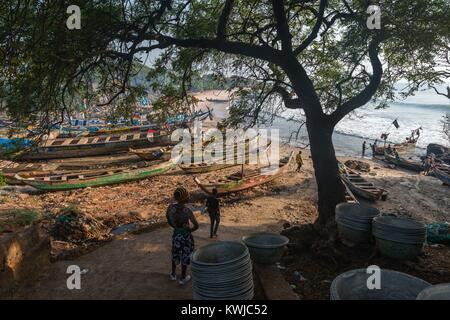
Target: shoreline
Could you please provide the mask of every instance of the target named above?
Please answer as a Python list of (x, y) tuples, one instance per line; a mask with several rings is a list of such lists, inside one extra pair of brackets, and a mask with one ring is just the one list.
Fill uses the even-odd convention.
[[(76, 230), (75, 238), (66, 240), (52, 239), (52, 253), (55, 260), (41, 282), (25, 294), (24, 298), (76, 298), (80, 294), (88, 294), (87, 299), (103, 297), (102, 285), (108, 285), (107, 298), (152, 297), (156, 299), (191, 299), (191, 290), (188, 286), (176, 292), (161, 290), (170, 284), (165, 271), (169, 269), (169, 259), (161, 259), (169, 250), (171, 232), (170, 228), (151, 228), (164, 223), (166, 210), (176, 186), (183, 185), (190, 191), (192, 205), (198, 209), (194, 212), (200, 224), (200, 230), (194, 234), (197, 248), (217, 240), (209, 238), (209, 218), (200, 213), (206, 196), (193, 180), (194, 176), (205, 177), (209, 175), (216, 177), (237, 172), (240, 168), (231, 168), (199, 175), (187, 175), (181, 169), (177, 168), (166, 174), (138, 181), (115, 185), (32, 195), (13, 192), (0, 197), (0, 214), (14, 209), (38, 211), (40, 215), (40, 224), (47, 233), (57, 220), (67, 215), (67, 208), (76, 208), (82, 221), (83, 230)], [(317, 188), (309, 149), (302, 149), (304, 163), (301, 172), (295, 172), (295, 168), (271, 182), (245, 191), (228, 195), (220, 198), (222, 215), (219, 240), (240, 240), (242, 236), (259, 231), (281, 232), (286, 225), (294, 226), (313, 223), (317, 217)], [(387, 200), (370, 203), (382, 212), (408, 216), (425, 223), (450, 221), (450, 188), (444, 185), (437, 179), (390, 166), (377, 160), (337, 156), (339, 161), (354, 160), (362, 161), (370, 165), (371, 171), (361, 174), (364, 178), (389, 192)], [(60, 288), (65, 279), (67, 265), (75, 262), (92, 271), (86, 279), (88, 291), (79, 293)], [(141, 230), (108, 239), (112, 229), (127, 224), (137, 224), (145, 227)], [(281, 156), (301, 149), (290, 146), (281, 145)], [(322, 285), (318, 298), (325, 298), (325, 292), (329, 287), (328, 283)], [(320, 276), (318, 281), (328, 281), (335, 271)], [(306, 293), (297, 288), (297, 293), (308, 298), (315, 297), (313, 293)], [(297, 266), (284, 261), (288, 266), (287, 271), (296, 270)], [(301, 267), (314, 274), (318, 265), (310, 270), (303, 263)], [(444, 256), (449, 254), (448, 246), (440, 251)], [(447, 266), (450, 271), (450, 260), (446, 259), (443, 267)], [(434, 259), (436, 254), (426, 251), (428, 256)], [(129, 278), (133, 272), (143, 277)], [(91, 225), (95, 225), (99, 229), (90, 230)], [(289, 280), (291, 274), (286, 273), (285, 278)], [(116, 277), (118, 271), (124, 277)], [(147, 272), (149, 267), (153, 268), (151, 273)], [(117, 283), (110, 281), (116, 279)]]

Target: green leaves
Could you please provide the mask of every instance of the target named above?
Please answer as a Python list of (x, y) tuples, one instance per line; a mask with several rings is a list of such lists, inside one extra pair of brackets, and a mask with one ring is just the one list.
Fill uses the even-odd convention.
[[(236, 121), (240, 116), (243, 123), (248, 115), (259, 116), (276, 104), (274, 86), (280, 86), (287, 90), (292, 98), (299, 98), (329, 114), (365, 90), (374, 78), (372, 64), (369, 58), (369, 43), (375, 43), (383, 66), (383, 76), (376, 89), (368, 91), (365, 99), (357, 100), (362, 104), (372, 98), (380, 98), (385, 102), (395, 97), (394, 84), (400, 80), (409, 82), (407, 94), (411, 94), (422, 85), (439, 82), (442, 76), (439, 72), (437, 58), (443, 56), (443, 47), (449, 43), (450, 31), (448, 20), (450, 10), (448, 0), (381, 0), (376, 3), (381, 9), (381, 30), (370, 30), (366, 27), (368, 2), (364, 0), (330, 0), (326, 2), (323, 21), (317, 34), (312, 34), (319, 18), (319, 0), (307, 1), (285, 0), (284, 12), (293, 50), (308, 44), (295, 58), (291, 52), (281, 52), (281, 39), (286, 39), (286, 35), (277, 33), (277, 21), (270, 1), (256, 0), (235, 0), (223, 31), (225, 39), (217, 40), (219, 20), (223, 13), (225, 0), (130, 1), (76, 1), (81, 8), (82, 30), (69, 30), (65, 27), (66, 9), (70, 1), (34, 1), (22, 2), (17, 6), (3, 2), (0, 7), (0, 57), (4, 66), (0, 73), (0, 98), (4, 106), (15, 119), (50, 124), (75, 107), (73, 102), (87, 99), (89, 104), (112, 105), (112, 116), (128, 115), (135, 99), (147, 89), (161, 96), (155, 107), (167, 114), (190, 108), (192, 103), (187, 92), (198, 87), (208, 87), (205, 79), (211, 80), (212, 85), (258, 92), (252, 95), (246, 94), (239, 104), (242, 111), (233, 111)], [(151, 88), (142, 88), (149, 83), (132, 81), (142, 75), (142, 63), (147, 54), (156, 57), (149, 70), (145, 70)], [(274, 60), (256, 55), (263, 51)], [(320, 100), (312, 103), (311, 98), (317, 96)], [(305, 74), (298, 74), (303, 69)]]

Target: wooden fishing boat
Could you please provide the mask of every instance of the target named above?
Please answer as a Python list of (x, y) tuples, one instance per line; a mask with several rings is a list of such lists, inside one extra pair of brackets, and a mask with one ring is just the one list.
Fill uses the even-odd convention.
[(83, 137), (56, 139), (51, 139), (44, 141), (37, 147), (32, 150), (21, 155), (19, 159), (35, 160), (82, 157), (100, 155), (104, 155), (122, 151), (127, 151), (130, 147), (161, 146), (172, 144), (171, 137), (169, 133), (165, 131), (159, 131), (157, 132), (142, 132), (126, 134), (108, 135), (89, 137)]
[(131, 148), (129, 149), (129, 153), (136, 155), (143, 159), (147, 161), (153, 161), (159, 159), (164, 154), (168, 153), (171, 149), (170, 147), (163, 148), (155, 147), (155, 148), (135, 149)]
[(173, 159), (156, 161), (145, 166), (133, 168), (117, 168), (97, 170), (91, 170), (78, 172), (48, 175), (36, 175), (16, 174), (15, 178), (23, 182), (40, 190), (47, 191), (58, 191), (76, 189), (90, 187), (95, 187), (122, 183), (145, 179), (154, 176), (163, 174), (175, 167), (181, 156)]
[[(222, 159), (221, 163), (211, 162), (207, 162), (203, 161), (203, 155), (201, 161), (194, 161), (190, 164), (180, 164), (179, 167), (185, 172), (191, 174), (198, 174), (216, 171), (240, 165), (243, 163), (238, 163), (237, 158), (238, 150), (238, 146), (236, 143), (232, 151), (232, 147), (224, 150)], [(242, 147), (245, 152), (243, 156), (244, 160), (249, 158), (249, 146), (250, 142), (256, 139), (256, 143), (258, 140), (258, 136), (256, 136), (246, 143), (242, 143)], [(228, 154), (234, 154), (233, 162), (227, 161), (226, 156)], [(266, 151), (271, 146), (271, 141), (269, 140), (266, 146)]]
[(153, 130), (157, 127), (154, 125), (143, 125), (139, 126), (132, 126), (116, 127), (102, 128), (96, 131), (92, 131), (86, 132), (80, 135), (92, 136), (101, 135), (119, 134), (133, 132), (145, 132), (148, 130)]
[(43, 170), (43, 168), (47, 165), (43, 163), (21, 163), (5, 160), (0, 160), (0, 171), (3, 173), (15, 173), (23, 171), (34, 171)]
[(374, 201), (381, 199), (385, 200), (388, 194), (386, 190), (376, 187), (373, 183), (369, 182), (365, 179), (358, 173), (352, 170), (341, 163), (339, 163), (340, 174), (341, 178), (350, 190), (355, 194), (368, 200)]
[(228, 168), (234, 167), (240, 165), (235, 163), (231, 164), (214, 164), (200, 163), (196, 163), (198, 164), (183, 165), (179, 165), (180, 168), (185, 172), (189, 174), (200, 174), (215, 171), (222, 170)]
[[(418, 141), (414, 141), (410, 142), (405, 142), (391, 145), (391, 148), (395, 148), (400, 155), (409, 155), (414, 154), (414, 153), (416, 146), (416, 142)], [(373, 150), (373, 155), (376, 156), (383, 156), (388, 147), (384, 145), (382, 146), (376, 146)]]
[(265, 167), (261, 167), (254, 170), (246, 171), (240, 171), (226, 177), (217, 179), (212, 179), (206, 182), (202, 182), (195, 176), (194, 180), (201, 189), (207, 193), (212, 194), (212, 190), (216, 188), (219, 195), (224, 195), (229, 193), (241, 191), (255, 187), (272, 181), (288, 171), (294, 155), (292, 151), (289, 157), (282, 159), (278, 168), (272, 169), (269, 166)]
[(66, 158), (49, 160), (47, 163), (52, 166), (58, 166), (59, 169), (64, 170), (70, 170), (75, 171), (86, 170), (115, 166), (122, 166), (131, 164), (144, 161), (139, 157), (133, 154), (123, 153), (117, 153), (119, 154), (100, 156), (92, 156), (80, 158)]
[(345, 194), (346, 202), (349, 203), (359, 203), (359, 202), (355, 196), (344, 181), (342, 181), (345, 188)]
[[(185, 172), (189, 174), (198, 174), (207, 173), (209, 172), (221, 170), (241, 165), (243, 165), (237, 162), (237, 157), (235, 157), (233, 162), (231, 163), (226, 163), (226, 161), (223, 161), (223, 163), (210, 163), (204, 162), (188, 164), (179, 165), (180, 168)], [(248, 153), (244, 156), (248, 158)]]
[(445, 184), (445, 185), (450, 186), (450, 171), (449, 167), (439, 166), (434, 166), (433, 168), (433, 172), (435, 176)]
[(400, 157), (397, 158), (396, 156), (386, 153), (385, 154), (385, 161), (386, 161), (399, 167), (409, 170), (417, 172), (419, 172), (423, 171), (423, 167), (422, 163), (410, 160)]

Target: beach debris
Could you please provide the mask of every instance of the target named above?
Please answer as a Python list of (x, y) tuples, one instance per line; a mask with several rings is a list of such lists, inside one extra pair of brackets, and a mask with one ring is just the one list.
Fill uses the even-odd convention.
[(287, 268), (283, 266), (278, 262), (277, 261), (276, 266), (277, 268), (281, 270), (285, 270)]
[(357, 160), (347, 160), (345, 163), (346, 166), (354, 170), (356, 170), (364, 172), (369, 172), (370, 170), (370, 165), (367, 163)]
[(51, 229), (50, 233), (56, 240), (65, 241), (76, 243), (81, 243), (85, 241), (100, 241), (109, 238), (109, 229), (102, 223), (93, 217), (85, 213), (82, 213), (75, 208), (67, 207), (69, 208), (64, 208), (56, 218), (56, 222)]
[(437, 244), (450, 243), (450, 224), (445, 222), (441, 223), (432, 223), (427, 225), (427, 241), (428, 243)]
[(139, 226), (135, 223), (129, 223), (127, 224), (121, 225), (116, 227), (111, 230), (111, 234), (115, 236), (121, 235), (136, 230), (138, 227)]
[(290, 284), (291, 289), (295, 289), (298, 287), (296, 285), (292, 284)]
[(301, 273), (298, 271), (294, 271), (293, 273), (293, 277), (296, 282), (305, 281), (307, 281), (307, 278), (303, 277)]

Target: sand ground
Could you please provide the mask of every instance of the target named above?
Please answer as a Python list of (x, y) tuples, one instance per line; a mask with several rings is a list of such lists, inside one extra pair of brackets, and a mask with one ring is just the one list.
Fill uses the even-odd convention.
[[(170, 267), (169, 255), (171, 230), (167, 227), (148, 233), (128, 236), (123, 239), (113, 241), (90, 253), (70, 261), (57, 261), (43, 277), (40, 283), (33, 288), (24, 298), (99, 299), (190, 299), (192, 296), (190, 284), (184, 287), (170, 281), (167, 274)], [(291, 172), (269, 184), (239, 194), (231, 195), (221, 199), (223, 215), (218, 240), (239, 240), (242, 236), (251, 232), (269, 230), (277, 232), (281, 230), (283, 223), (298, 224), (313, 222), (316, 217), (316, 190), (311, 162), (306, 153), (305, 166), (301, 173)], [(450, 220), (448, 209), (448, 188), (432, 177), (425, 177), (407, 172), (385, 168), (380, 163), (364, 160), (370, 164), (375, 175), (367, 174), (368, 179), (386, 188), (390, 192), (387, 202), (379, 201), (374, 204), (385, 212), (394, 212), (408, 215), (425, 222)], [(186, 184), (195, 197), (201, 194), (187, 177), (175, 172), (169, 176), (117, 187), (83, 190), (83, 196), (72, 194), (73, 199), (82, 199), (81, 208), (88, 208), (98, 219), (123, 214), (140, 206), (141, 215), (162, 219), (172, 191), (178, 183)], [(82, 290), (68, 290), (66, 286), (66, 267), (73, 264), (89, 270), (82, 278)], [(208, 237), (209, 219), (196, 212), (201, 228), (194, 234), (197, 248), (213, 241)], [(56, 204), (62, 195), (57, 193), (43, 196), (28, 196), (44, 204), (50, 196)], [(152, 192), (151, 185), (155, 186), (157, 182), (159, 193)], [(119, 200), (112, 204), (107, 200), (115, 197)], [(109, 204), (109, 209), (103, 208), (102, 203)], [(119, 197), (125, 190), (127, 197)]]
[[(54, 262), (38, 284), (21, 298), (65, 299), (191, 299), (192, 293), (190, 285), (182, 287), (168, 279), (171, 230), (166, 227), (147, 233), (129, 236), (108, 243), (94, 251), (74, 259)], [(76, 206), (80, 211), (96, 218), (110, 228), (128, 222), (140, 222), (153, 223), (165, 220), (165, 210), (171, 200), (174, 189), (179, 185), (184, 185), (191, 193), (195, 206), (201, 206), (204, 201), (204, 195), (194, 182), (192, 176), (185, 175), (179, 170), (175, 170), (166, 175), (127, 184), (37, 195), (11, 194), (0, 199), (0, 210), (17, 208), (30, 209), (57, 214), (66, 206)], [(243, 235), (260, 230), (281, 231), (283, 223), (300, 224), (313, 222), (317, 216), (317, 202), (316, 185), (308, 150), (304, 150), (305, 165), (300, 173), (292, 171), (270, 183), (238, 194), (233, 194), (221, 199), (222, 219), (218, 240), (239, 240)], [(371, 171), (362, 175), (389, 192), (388, 201), (379, 201), (373, 204), (384, 212), (390, 212), (410, 216), (426, 223), (441, 221), (450, 221), (450, 189), (435, 178), (389, 167), (381, 162), (364, 159), (371, 167)], [(82, 277), (82, 290), (68, 290), (66, 286), (66, 267), (73, 264), (89, 270)], [(209, 220), (197, 212), (201, 227), (194, 235), (197, 247), (211, 242), (208, 236)], [(222, 94), (204, 95), (214, 99), (223, 99)], [(224, 174), (237, 170), (233, 168), (219, 173)], [(290, 151), (286, 146), (281, 153), (286, 154)], [(350, 158), (340, 158), (344, 161)]]

